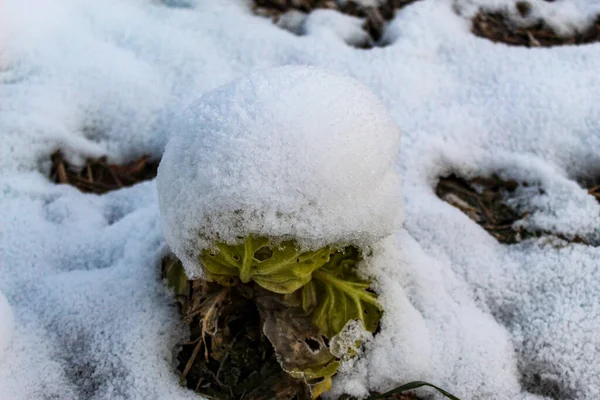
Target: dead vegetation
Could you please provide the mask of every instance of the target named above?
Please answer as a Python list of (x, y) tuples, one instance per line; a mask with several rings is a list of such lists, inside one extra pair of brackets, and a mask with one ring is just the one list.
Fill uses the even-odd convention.
[[(596, 20), (587, 30), (563, 37), (557, 33), (541, 20), (530, 22), (526, 25), (518, 24), (505, 14), (501, 12), (491, 12), (482, 10), (472, 20), (472, 32), (477, 36), (488, 39), (494, 42), (516, 46), (533, 47), (546, 47), (566, 45), (579, 45), (600, 42), (600, 15)], [(277, 24), (282, 15), (290, 11), (296, 11), (306, 14), (318, 9), (331, 9), (350, 16), (364, 18), (365, 22), (363, 28), (370, 38), (370, 42), (359, 46), (361, 48), (371, 48), (377, 45), (384, 45), (381, 41), (386, 24), (394, 18), (396, 11), (418, 0), (388, 0), (380, 2), (378, 6), (364, 6), (355, 1), (319, 0), (253, 0), (253, 11), (258, 15), (270, 18)], [(530, 17), (532, 10), (532, 5), (527, 1), (517, 1), (513, 12), (524, 20)]]
[[(314, 363), (315, 357), (322, 358), (324, 350), (328, 354), (326, 338), (315, 334), (315, 329), (310, 320), (282, 301), (282, 297), (259, 287), (256, 283), (242, 284), (234, 277), (228, 286), (203, 280), (187, 280), (180, 262), (173, 254), (162, 259), (162, 276), (173, 291), (184, 323), (190, 328), (190, 340), (182, 344), (178, 356), (178, 369), (181, 384), (209, 399), (230, 400), (308, 400), (312, 398), (309, 388), (303, 380), (294, 378), (280, 366), (279, 360), (293, 359), (295, 363)], [(405, 400), (418, 400), (409, 390), (430, 384), (415, 381), (404, 391), (380, 395), (374, 394), (368, 399)], [(269, 335), (269, 326), (276, 328), (277, 335)], [(339, 400), (355, 400), (351, 396), (343, 395)]]
[[(539, 231), (526, 230), (516, 222), (527, 219), (528, 213), (524, 211), (519, 211), (516, 207), (509, 204), (511, 199), (515, 198), (516, 190), (520, 187), (527, 187), (527, 183), (521, 183), (511, 180), (504, 180), (495, 175), (488, 177), (476, 177), (468, 180), (455, 175), (440, 178), (435, 190), (438, 197), (455, 207), (459, 209), (501, 243), (508, 244), (514, 244), (530, 238), (544, 237), (555, 238), (568, 243), (578, 243), (593, 246), (598, 246), (597, 240), (588, 239), (580, 236), (568, 236), (561, 232)], [(600, 184), (589, 187), (588, 192), (600, 202)], [(543, 193), (542, 189), (538, 187), (539, 194)]]
[[(506, 15), (498, 12), (485, 12), (481, 11), (473, 20), (472, 25), (472, 32), (479, 37), (486, 38), (494, 42), (504, 43), (508, 45), (530, 47), (546, 47), (566, 45), (581, 45), (600, 41), (600, 15), (596, 20), (586, 31), (569, 36), (560, 36), (540, 20), (532, 24), (525, 26), (520, 26), (511, 21)], [(521, 17), (525, 18), (529, 16), (531, 12), (531, 4), (525, 1), (516, 2), (516, 11)]]
[(395, 15), (396, 11), (418, 0), (387, 0), (383, 1), (376, 7), (366, 7), (352, 0), (347, 1), (325, 0), (254, 0), (254, 12), (259, 15), (271, 18), (273, 22), (277, 23), (282, 14), (294, 10), (307, 14), (317, 9), (329, 9), (338, 11), (343, 14), (366, 19), (363, 28), (371, 38), (371, 43), (363, 45), (361, 48), (372, 48), (382, 37), (385, 26)]
[(181, 384), (208, 398), (223, 400), (255, 400), (284, 399), (307, 400), (311, 398), (307, 388), (302, 381), (293, 378), (280, 367), (273, 347), (261, 330), (261, 317), (255, 301), (257, 287), (253, 285), (222, 286), (216, 283), (199, 280), (182, 279), (180, 262), (172, 255), (163, 260), (162, 268), (163, 276), (169, 282), (169, 286), (174, 289), (184, 323), (190, 327), (190, 340), (182, 345), (178, 358)]
[(506, 200), (520, 185), (514, 181), (505, 181), (495, 176), (488, 178), (477, 177), (468, 181), (455, 175), (451, 175), (447, 177), (441, 178), (436, 188), (436, 194), (443, 200), (464, 212), (468, 216), (482, 227), (500, 242), (510, 244), (519, 242), (531, 234), (519, 228), (515, 228), (514, 223), (526, 217), (526, 213), (519, 213), (507, 205)]
[(93, 159), (87, 160), (84, 166), (80, 168), (72, 165), (68, 163), (60, 152), (56, 152), (51, 157), (52, 164), (50, 178), (53, 182), (61, 184), (69, 184), (77, 188), (83, 192), (101, 194), (133, 185), (142, 181), (153, 179), (156, 176), (159, 162), (152, 160), (147, 156), (143, 156), (132, 162), (125, 165), (118, 165), (109, 163), (105, 157), (98, 159)]

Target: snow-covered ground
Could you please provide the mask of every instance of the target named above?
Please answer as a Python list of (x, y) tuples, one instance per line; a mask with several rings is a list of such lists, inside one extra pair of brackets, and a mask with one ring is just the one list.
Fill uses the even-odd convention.
[[(385, 390), (414, 379), (431, 381), (464, 399), (542, 399), (538, 392), (554, 389), (556, 399), (597, 399), (600, 393), (600, 248), (533, 240), (510, 246), (501, 245), (465, 215), (438, 198), (433, 191), (438, 176), (453, 172), (466, 176), (492, 174), (539, 184), (544, 192), (526, 200), (536, 209), (527, 222), (531, 227), (599, 239), (600, 206), (575, 180), (600, 173), (600, 45), (530, 49), (494, 44), (469, 33), (469, 18), (479, 3), (495, 9), (508, 7), (510, 0), (422, 0), (400, 11), (385, 33), (389, 46), (360, 51), (343, 42), (360, 36), (353, 20), (331, 26), (338, 18), (314, 18), (299, 37), (252, 13), (248, 1), (153, 0), (3, 0), (0, 13), (0, 293), (0, 399), (194, 399), (198, 396), (180, 387), (174, 369), (174, 346), (186, 336), (158, 273), (159, 259), (168, 251), (160, 225), (156, 185), (152, 181), (98, 197), (48, 182), (49, 157), (58, 148), (74, 163), (90, 156), (108, 155), (113, 161), (126, 161), (147, 153), (159, 157), (182, 110), (204, 93), (254, 69), (291, 64), (316, 65), (351, 76), (369, 87), (382, 101), (403, 132), (397, 168), (401, 175), (405, 218), (403, 228), (382, 244), (373, 263), (386, 309), (381, 330), (364, 358), (336, 379), (334, 391), (363, 394), (368, 390)], [(598, 0), (535, 1), (533, 11), (562, 33), (582, 29), (600, 9)]]

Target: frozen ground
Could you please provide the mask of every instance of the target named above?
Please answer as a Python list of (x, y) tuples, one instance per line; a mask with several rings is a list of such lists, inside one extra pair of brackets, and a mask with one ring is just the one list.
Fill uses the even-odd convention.
[[(366, 357), (336, 381), (335, 392), (365, 393), (366, 389), (383, 390), (414, 379), (428, 380), (466, 399), (540, 399), (545, 392), (557, 399), (597, 399), (600, 395), (600, 248), (533, 240), (512, 246), (501, 245), (458, 210), (436, 198), (433, 190), (437, 177), (452, 171), (466, 176), (491, 173), (540, 184), (545, 193), (526, 200), (536, 209), (527, 223), (533, 227), (599, 238), (600, 206), (575, 180), (600, 173), (600, 45), (543, 49), (511, 48), (471, 36), (467, 19), (476, 3), (503, 9), (511, 0), (422, 0), (402, 10), (385, 32), (391, 46), (361, 51), (345, 44), (357, 24), (345, 23), (329, 29), (315, 21), (305, 36), (296, 36), (251, 13), (249, 4), (241, 1), (151, 0), (108, 0), (101, 2), (78, 0), (4, 0), (0, 17), (0, 134), (0, 289), (14, 313), (14, 327), (0, 295), (0, 400), (75, 399), (192, 399), (197, 397), (179, 386), (174, 372), (172, 347), (185, 336), (158, 274), (158, 260), (167, 250), (160, 226), (155, 182), (149, 182), (102, 196), (81, 194), (71, 187), (57, 186), (46, 180), (50, 154), (60, 147), (72, 161), (105, 154), (119, 162), (147, 153), (160, 157), (169, 135), (168, 121), (177, 120), (179, 111), (203, 93), (253, 69), (288, 64), (313, 64), (342, 72), (366, 84), (383, 101), (403, 132), (398, 168), (403, 178), (405, 227), (384, 243), (375, 262), (383, 298), (390, 312), (385, 315), (382, 329)], [(598, 0), (544, 2), (536, 0), (533, 9), (558, 29), (581, 29), (600, 8)]]

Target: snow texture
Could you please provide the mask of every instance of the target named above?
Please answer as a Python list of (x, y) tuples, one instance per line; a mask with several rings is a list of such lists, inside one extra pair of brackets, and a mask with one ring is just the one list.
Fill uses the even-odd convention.
[(400, 140), (400, 130), (382, 103), (363, 85), (346, 77), (312, 67), (289, 66), (259, 71), (206, 94), (185, 111), (171, 129), (172, 134), (160, 165), (157, 182), (161, 215), (166, 239), (170, 247), (183, 262), (189, 275), (196, 276), (202, 274), (198, 259), (201, 251), (215, 246), (217, 242), (235, 243), (251, 234), (281, 240), (296, 239), (303, 247), (315, 249), (328, 245), (358, 244), (362, 248), (390, 234), (402, 224), (400, 181), (395, 166)]
[[(0, 400), (85, 399), (193, 399), (197, 396), (179, 386), (175, 369), (174, 346), (187, 335), (159, 276), (158, 261), (168, 250), (161, 228), (156, 183), (148, 182), (102, 196), (82, 194), (70, 187), (48, 182), (49, 156), (60, 147), (73, 162), (104, 154), (117, 163), (147, 153), (160, 158), (171, 135), (183, 139), (173, 126), (186, 126), (185, 113), (205, 93), (254, 70), (285, 65), (314, 65), (347, 75), (367, 86), (383, 103), (402, 132), (398, 161), (405, 214), (403, 229), (375, 244), (375, 255), (365, 267), (378, 279), (378, 290), (386, 308), (380, 333), (375, 336), (363, 358), (354, 361), (335, 381), (334, 393), (366, 394), (369, 390), (386, 390), (415, 379), (429, 380), (464, 399), (597, 399), (600, 395), (600, 267), (600, 248), (541, 238), (510, 246), (501, 245), (460, 211), (437, 198), (433, 190), (439, 177), (452, 172), (465, 176), (496, 174), (539, 186), (543, 192), (523, 193), (518, 202), (532, 211), (527, 225), (599, 240), (600, 206), (577, 181), (600, 174), (600, 45), (528, 49), (496, 44), (471, 35), (469, 17), (480, 8), (515, 11), (514, 0), (421, 0), (401, 10), (385, 31), (387, 47), (363, 51), (316, 33), (297, 36), (253, 14), (247, 1), (69, 0), (4, 0), (0, 14), (0, 135), (0, 288), (16, 315), (13, 339), (0, 368)], [(532, 12), (557, 29), (583, 31), (598, 11), (599, 1), (535, 1)], [(352, 171), (374, 156), (361, 147), (379, 149), (383, 144), (361, 140)], [(227, 116), (237, 104), (209, 104)], [(223, 88), (208, 96), (232, 96)], [(200, 148), (184, 149), (192, 157)], [(305, 170), (297, 178), (311, 176)]]
[(12, 338), (14, 327), (14, 317), (12, 309), (5, 296), (0, 292), (0, 369), (5, 354), (9, 348), (12, 342)]
[(292, 9), (280, 15), (276, 23), (279, 28), (285, 29), (295, 34), (299, 35), (303, 34), (303, 25), (306, 19), (307, 14), (294, 9)]
[(358, 47), (362, 47), (370, 44), (370, 38), (367, 32), (363, 28), (365, 21), (364, 19), (343, 14), (336, 10), (322, 9), (317, 9), (310, 13), (304, 22), (301, 33), (318, 37), (322, 40), (341, 40), (346, 43)]

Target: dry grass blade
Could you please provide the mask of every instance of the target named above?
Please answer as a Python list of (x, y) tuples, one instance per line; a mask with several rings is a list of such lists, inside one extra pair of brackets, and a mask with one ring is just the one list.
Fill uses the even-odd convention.
[(599, 201), (600, 201), (600, 185), (599, 185), (595, 183), (593, 185), (592, 183), (588, 189), (587, 189), (589, 194), (593, 196)]
[(591, 195), (595, 197), (595, 198), (600, 200), (600, 193), (596, 192), (590, 192)]
[[(219, 318), (222, 305), (229, 294), (230, 289), (226, 287), (221, 290), (207, 306), (203, 314), (202, 321), (202, 327), (201, 334), (202, 340), (206, 347), (206, 334), (212, 336), (216, 334), (218, 318)], [(206, 353), (207, 362), (208, 360), (208, 353)], [(218, 372), (217, 375), (218, 378)]]
[(194, 364), (200, 350), (201, 350), (202, 346), (205, 346), (204, 340), (198, 340), (198, 341), (195, 346), (189, 359), (186, 364), (184, 369), (181, 373), (180, 379), (180, 383), (183, 385), (185, 382), (186, 377)]
[(68, 184), (69, 182), (66, 171), (66, 169), (64, 164), (62, 160), (58, 162), (57, 167), (57, 176), (58, 182), (64, 184)]
[(64, 158), (60, 152), (55, 152), (51, 158), (52, 164), (50, 177), (54, 182), (62, 184), (69, 184), (78, 188), (80, 191), (101, 194), (114, 190), (133, 185), (145, 180), (153, 179), (156, 175), (159, 162), (150, 160), (148, 156), (144, 156), (126, 165), (118, 165), (109, 163), (105, 158), (87, 160), (85, 165), (81, 168), (70, 165)]

